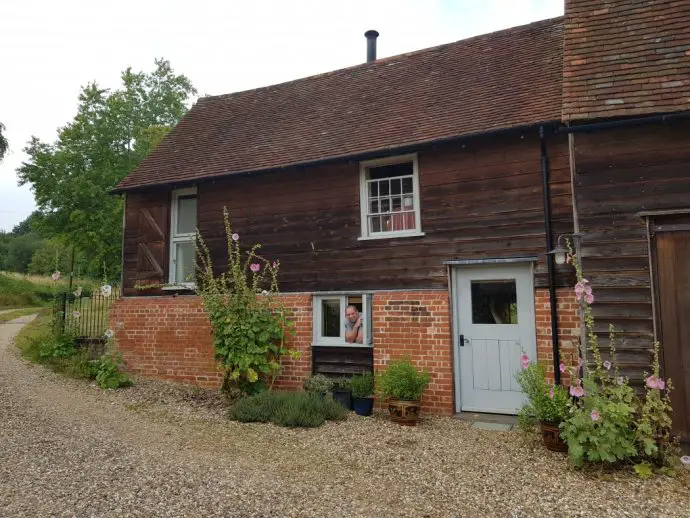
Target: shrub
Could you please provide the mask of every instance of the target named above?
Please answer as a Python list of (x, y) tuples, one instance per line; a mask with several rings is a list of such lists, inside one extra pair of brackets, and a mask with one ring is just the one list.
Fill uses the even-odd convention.
[(240, 399), (230, 411), (229, 418), (241, 422), (271, 422), (279, 426), (294, 427), (317, 427), (321, 425), (327, 420), (337, 421), (346, 419), (346, 411), (340, 404), (329, 398), (322, 398), (317, 395), (303, 392), (285, 392), (268, 391)]
[(364, 373), (353, 376), (351, 380), (352, 392), (352, 396), (356, 398), (366, 398), (372, 396), (374, 391), (374, 377), (372, 373)]
[(344, 391), (346, 392), (352, 390), (352, 378), (346, 376), (342, 376), (332, 380), (332, 390)]
[(565, 420), (568, 414), (569, 396), (566, 387), (549, 385), (546, 381), (546, 373), (543, 365), (532, 363), (516, 374), (516, 380), (529, 400), (521, 408), (518, 416), (521, 427), (530, 428), (538, 421), (553, 424), (559, 424)]
[(278, 261), (271, 262), (257, 254), (260, 245), (255, 245), (243, 253), (240, 246), (240, 236), (231, 230), (228, 211), (224, 209), (224, 221), (226, 234), (228, 261), (227, 271), (216, 277), (210, 251), (197, 231), (198, 285), (197, 292), (201, 297), (213, 330), (213, 343), (215, 356), (225, 372), (223, 388), (227, 391), (235, 387), (246, 393), (258, 392), (256, 384), (271, 387), (280, 370), (280, 358), (286, 355), (296, 358), (300, 354), (284, 345), (286, 336), (293, 333), (293, 323), (288, 320), (285, 309), (281, 306), (278, 296)]
[(420, 400), (424, 391), (430, 380), (430, 376), (427, 372), (418, 371), (408, 358), (391, 362), (383, 373), (379, 376), (379, 384), (382, 394), (387, 397), (403, 400)]
[(329, 378), (322, 374), (316, 374), (310, 376), (305, 380), (304, 384), (304, 388), (308, 393), (324, 394), (329, 391), (333, 388), (333, 381)]
[(100, 387), (104, 389), (116, 389), (122, 387), (132, 385), (131, 381), (128, 376), (121, 371), (121, 367), (123, 363), (122, 356), (118, 353), (106, 353), (98, 359), (91, 362), (91, 372), (92, 376)]

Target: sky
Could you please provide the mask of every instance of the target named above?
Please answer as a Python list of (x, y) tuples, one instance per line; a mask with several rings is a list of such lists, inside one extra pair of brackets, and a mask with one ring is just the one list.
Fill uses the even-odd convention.
[(0, 165), (0, 230), (9, 231), (36, 208), (30, 186), (18, 187), (15, 171), (27, 157), (21, 150), (33, 135), (46, 142), (54, 142), (58, 129), (74, 118), (80, 88), (95, 80), (101, 87), (118, 88), (121, 71), (130, 66), (135, 70), (152, 71), (155, 57), (169, 59), (174, 70), (189, 77), (201, 95), (216, 95), (274, 84), (362, 63), (366, 58), (365, 30), (379, 30), (377, 57), (386, 57), (454, 41), (563, 14), (563, 0), (219, 0), (119, 0), (115, 2), (100, 0), (12, 0), (3, 2), (0, 27), (3, 43), (3, 59), (0, 63), (0, 120), (7, 128), (5, 133), (11, 150)]

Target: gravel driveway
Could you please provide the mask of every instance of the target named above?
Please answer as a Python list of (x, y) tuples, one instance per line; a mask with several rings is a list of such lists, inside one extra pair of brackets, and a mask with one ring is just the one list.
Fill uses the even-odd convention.
[(224, 418), (224, 401), (216, 393), (163, 382), (139, 380), (136, 387), (115, 392), (100, 390), (92, 384), (71, 380), (23, 361), (9, 341), (26, 317), (0, 327), (0, 516), (337, 516), (455, 516), (459, 517), (568, 516), (638, 516), (643, 517), (690, 516), (690, 492), (686, 478), (680, 480), (658, 477), (645, 483), (627, 474), (587, 474), (569, 469), (565, 457), (545, 451), (537, 442), (516, 432), (499, 432), (471, 429), (467, 423), (448, 419), (429, 419), (415, 429), (402, 428), (383, 419), (351, 418), (345, 423), (330, 423), (316, 430), (293, 430), (264, 425), (231, 423)]

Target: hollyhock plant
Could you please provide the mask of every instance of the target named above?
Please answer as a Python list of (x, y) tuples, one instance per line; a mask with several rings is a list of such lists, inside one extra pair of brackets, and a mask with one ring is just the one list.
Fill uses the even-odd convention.
[(260, 271), (260, 264), (256, 263), (252, 263), (250, 266), (250, 270), (254, 273), (256, 273)]
[(651, 389), (657, 389), (659, 388), (658, 383), (659, 379), (655, 376), (653, 375), (646, 378), (646, 386)]
[(600, 414), (597, 410), (593, 410), (590, 414), (590, 417), (592, 421), (598, 421), (600, 418)]
[(607, 371), (611, 369), (612, 365), (613, 364), (609, 361), (607, 360), (603, 362), (603, 365), (604, 367)]
[(74, 311), (73, 310), (72, 315), (74, 318), (79, 318), (81, 315), (79, 311)]
[(569, 392), (571, 396), (575, 397), (580, 398), (585, 396), (585, 393), (584, 388), (578, 385), (574, 385), (570, 387)]
[(681, 466), (682, 465), (685, 469), (689, 469), (690, 471), (690, 456), (686, 456), (688, 455), (680, 457)]
[(231, 237), (233, 241), (237, 242), (239, 239), (239, 234), (235, 233), (233, 233)]
[(561, 373), (565, 373), (567, 369), (566, 365), (562, 362), (560, 362), (559, 366), (559, 370)]
[(52, 280), (56, 282), (60, 279), (61, 275), (60, 271), (55, 271), (51, 276)]
[(527, 356), (528, 355), (524, 353), (520, 356), (520, 360), (522, 368), (525, 369), (529, 366), (529, 357)]
[(114, 335), (114, 333), (111, 329), (107, 329), (104, 333), (104, 337), (107, 339), (111, 339)]
[(101, 288), (101, 293), (102, 297), (110, 297), (112, 293), (112, 286), (107, 284), (104, 284)]

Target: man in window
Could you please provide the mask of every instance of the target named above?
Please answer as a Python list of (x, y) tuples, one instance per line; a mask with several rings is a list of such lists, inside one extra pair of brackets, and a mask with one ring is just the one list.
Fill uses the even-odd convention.
[(346, 307), (345, 316), (345, 338), (347, 343), (363, 343), (363, 337), (362, 320), (357, 309), (353, 304)]

